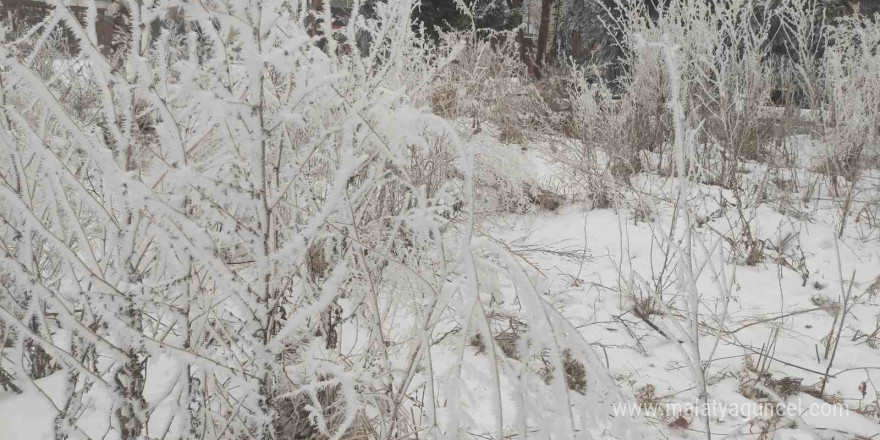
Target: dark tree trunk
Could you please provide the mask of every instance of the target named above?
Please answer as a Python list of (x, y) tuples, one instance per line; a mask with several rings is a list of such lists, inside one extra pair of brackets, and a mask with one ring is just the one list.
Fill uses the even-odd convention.
[(539, 71), (544, 65), (546, 55), (546, 51), (549, 34), (549, 29), (550, 19), (552, 0), (542, 0), (541, 7), (541, 12), (538, 35), (536, 53), (536, 63)]
[(518, 44), (520, 59), (527, 67), (528, 74), (536, 78), (540, 79), (540, 73), (531, 56), (530, 40), (526, 37), (522, 28), (521, 27), (516, 36)]

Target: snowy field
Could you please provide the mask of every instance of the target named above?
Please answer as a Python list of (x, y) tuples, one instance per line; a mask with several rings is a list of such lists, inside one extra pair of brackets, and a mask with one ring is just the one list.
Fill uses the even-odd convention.
[(513, 25), (492, 31), (475, 29), (489, 13), (479, 1), (456, 4), (467, 26), (428, 31), (412, 24), (418, 3), (402, 0), (356, 3), (344, 18), (327, 1), (211, 1), (130, 2), (118, 7), (114, 41), (102, 41), (96, 23), (107, 21), (104, 2), (59, 3), (32, 22), (0, 22), (0, 440), (85, 439), (321, 439), (629, 439), (880, 440), (880, 19), (816, 0), (699, 2), (674, 1), (656, 10), (639, 1), (609, 0), (604, 30), (615, 37), (615, 60), (574, 63), (563, 56), (539, 60)]

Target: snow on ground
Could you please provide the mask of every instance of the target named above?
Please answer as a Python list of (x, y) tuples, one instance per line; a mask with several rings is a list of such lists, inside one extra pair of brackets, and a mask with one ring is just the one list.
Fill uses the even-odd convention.
[[(17, 395), (10, 393), (0, 394), (0, 418), (0, 439), (31, 439), (35, 440), (53, 438), (52, 420), (55, 410), (51, 402), (36, 392)], [(34, 385), (38, 387), (51, 398), (56, 396), (60, 396), (66, 385), (66, 380), (63, 374), (55, 374), (48, 377), (35, 381)]]
[[(865, 232), (865, 226), (851, 219), (842, 238), (836, 238), (840, 206), (823, 182), (805, 202), (801, 194), (780, 189), (775, 194), (787, 203), (764, 202), (750, 214), (749, 227), (765, 244), (764, 259), (752, 266), (713, 255), (713, 263), (733, 285), (729, 307), (716, 344), (722, 296), (708, 268), (699, 278), (703, 335), (700, 346), (703, 354), (714, 353), (708, 372), (709, 400), (724, 409), (712, 414), (712, 431), (719, 436), (790, 439), (811, 438), (876, 438), (880, 433), (880, 417), (870, 409), (880, 397), (880, 348), (875, 337), (880, 320), (880, 294), (877, 290), (880, 273), (880, 240)], [(651, 318), (669, 325), (673, 321), (683, 322), (683, 311), (674, 308), (676, 296), (681, 294), (674, 281), (674, 257), (666, 257), (662, 230), (669, 232), (676, 180), (654, 174), (644, 174), (634, 178), (634, 187), (652, 197), (653, 220), (647, 221), (628, 209), (594, 209), (582, 204), (567, 205), (556, 211), (522, 215), (506, 215), (493, 219), (487, 232), (530, 261), (539, 272), (545, 295), (579, 330), (608, 364), (610, 372), (633, 400), (643, 402), (646, 390), (654, 390), (650, 397), (662, 407), (697, 402), (694, 381), (676, 343), (668, 339), (633, 314), (633, 297), (650, 298), (660, 289), (660, 297), (674, 309)], [(706, 221), (697, 231), (707, 245), (719, 245), (728, 256), (731, 245), (720, 236), (739, 224), (717, 214), (719, 194), (731, 200), (730, 191), (708, 185), (696, 185), (693, 209)], [(670, 438), (699, 438), (703, 436), (692, 415), (685, 415), (683, 425), (670, 414), (653, 414), (642, 419)], [(829, 363), (825, 354), (829, 333), (835, 334), (841, 323), (835, 319), (853, 275), (851, 298), (858, 298), (844, 319), (842, 334), (822, 400), (817, 398)], [(540, 181), (552, 182), (556, 177), (552, 160), (537, 147), (525, 150)], [(804, 137), (794, 138), (802, 153), (798, 180), (807, 181), (815, 175), (810, 171), (820, 152)], [(484, 398), (473, 403), (475, 431), (491, 432), (494, 428), (491, 407)], [(797, 383), (777, 400), (754, 390), (768, 384)], [(792, 409), (778, 416), (764, 413), (755, 416), (768, 399)], [(473, 396), (488, 395), (485, 377), (472, 383)], [(877, 195), (871, 172), (863, 196), (864, 202)], [(488, 368), (480, 355), (470, 353), (477, 372)], [(587, 258), (562, 257), (558, 251), (586, 251)], [(755, 176), (763, 172), (762, 164), (749, 164)]]
[[(532, 261), (547, 275), (548, 294), (571, 321), (581, 329), (582, 335), (606, 353), (612, 374), (635, 394), (646, 385), (654, 385), (658, 396), (669, 396), (670, 400), (691, 401), (693, 384), (684, 361), (671, 343), (624, 310), (631, 304), (615, 290), (626, 283), (617, 268), (631, 266), (634, 273), (647, 280), (663, 265), (660, 246), (648, 223), (635, 224), (627, 211), (595, 210), (574, 206), (557, 213), (543, 213), (532, 219), (522, 218), (507, 223), (509, 240), (527, 236), (523, 243), (562, 243), (571, 247), (586, 246), (592, 258), (582, 265), (545, 255), (532, 255)], [(840, 280), (837, 273), (833, 225), (818, 222), (814, 224), (800, 224), (800, 239), (811, 273), (805, 286), (799, 274), (768, 261), (753, 267), (736, 266), (735, 287), (726, 328), (734, 334), (721, 339), (710, 374), (715, 384), (709, 392), (714, 399), (729, 399), (728, 403), (746, 402), (736, 391), (745, 356), (754, 356), (777, 328), (779, 333), (769, 371), (773, 376), (802, 378), (804, 386), (818, 383), (828, 362), (817, 362), (815, 352), (835, 320), (825, 309), (795, 314), (785, 319), (750, 325), (763, 319), (817, 308), (813, 300), (838, 301)], [(871, 332), (879, 309), (875, 303), (853, 310), (831, 373), (848, 369), (828, 383), (826, 392), (840, 396), (851, 407), (859, 406), (859, 383), (879, 374), (880, 350), (847, 340), (857, 330)], [(844, 239), (840, 246), (842, 265), (847, 276), (855, 270), (858, 289), (867, 287), (880, 272), (880, 245)], [(843, 424), (851, 432), (868, 437), (880, 431), (879, 422), (854, 414), (844, 419), (829, 417), (804, 417), (815, 428), (830, 429)], [(764, 231), (772, 232), (786, 227), (785, 218), (771, 211), (761, 213), (757, 222)], [(710, 279), (703, 279), (703, 307), (713, 310), (718, 297)], [(701, 344), (704, 352), (711, 351), (713, 338), (707, 335)], [(819, 400), (800, 394), (789, 399), (806, 399), (811, 403)], [(675, 289), (672, 285), (666, 295), (675, 295)], [(724, 426), (718, 426), (718, 432), (727, 432)]]
[[(853, 222), (840, 240), (835, 237), (839, 206), (821, 184), (815, 197), (804, 202), (798, 192), (787, 195), (799, 213), (768, 202), (755, 209), (749, 221), (753, 233), (767, 243), (764, 260), (749, 266), (713, 255), (712, 265), (723, 272), (733, 287), (725, 321), (719, 323), (723, 297), (710, 270), (704, 268), (699, 278), (703, 334), (700, 345), (702, 353), (715, 353), (708, 369), (709, 399), (725, 409), (712, 414), (712, 431), (719, 435), (787, 439), (876, 438), (880, 433), (878, 414), (864, 411), (880, 399), (880, 349), (876, 332), (880, 321), (880, 292), (871, 293), (880, 274), (880, 241)], [(631, 403), (660, 408), (696, 402), (694, 381), (675, 341), (663, 335), (634, 313), (634, 299), (660, 298), (671, 307), (649, 318), (664, 328), (683, 319), (674, 299), (682, 293), (674, 281), (674, 257), (667, 256), (663, 233), (669, 231), (676, 180), (652, 174), (633, 177), (633, 187), (642, 193), (651, 209), (649, 219), (626, 208), (593, 209), (583, 204), (570, 204), (552, 212), (500, 215), (485, 222), (487, 234), (504, 242), (535, 269), (543, 294), (593, 346)], [(21, 440), (49, 438), (54, 411), (50, 403), (34, 392), (22, 395), (0, 394), (0, 439)], [(467, 346), (462, 371), (468, 432), (482, 436), (496, 430), (490, 366), (486, 356)], [(730, 197), (729, 191), (701, 184), (693, 201), (696, 213), (705, 217), (697, 235), (709, 246), (721, 246), (727, 256), (731, 246), (719, 235), (734, 227), (728, 216), (716, 215), (720, 197)], [(680, 419), (666, 411), (637, 418), (660, 437), (703, 438), (692, 414)], [(853, 275), (852, 297), (860, 299), (844, 319), (842, 335), (822, 401), (816, 397), (829, 362), (824, 358), (828, 334), (841, 324), (834, 318)], [(757, 410), (768, 397), (754, 390), (768, 384), (787, 380), (801, 385), (799, 389), (787, 390), (780, 403), (793, 406), (797, 413), (780, 416), (744, 414), (743, 409)], [(546, 183), (559, 179), (558, 168), (541, 145), (521, 150), (535, 180)], [(507, 370), (501, 378), (505, 428), (512, 431), (518, 405), (513, 390), (516, 378)], [(439, 345), (432, 350), (440, 385), (451, 379), (442, 373), (455, 365), (456, 347)], [(106, 402), (92, 402), (86, 435), (100, 439), (106, 429)], [(66, 383), (62, 374), (56, 374), (33, 383), (49, 397), (60, 395)], [(799, 138), (805, 158), (798, 173), (800, 180), (809, 181), (809, 167), (816, 153), (804, 138)], [(157, 362), (148, 370), (172, 383), (179, 371), (171, 362)], [(170, 390), (155, 387), (146, 393), (148, 402), (160, 412)], [(150, 433), (167, 430), (156, 421)], [(751, 173), (762, 173), (760, 164), (752, 164)], [(169, 421), (171, 414), (153, 419)]]
[[(42, 379), (35, 380), (32, 384), (33, 388), (20, 395), (0, 391), (0, 440), (31, 440), (54, 439), (53, 427), (58, 406), (64, 403), (65, 390), (68, 386), (66, 374), (59, 372)], [(144, 389), (144, 397), (154, 413), (148, 431), (151, 438), (162, 438), (168, 430), (168, 424), (175, 420), (171, 411), (177, 410), (165, 400), (172, 394), (168, 384), (173, 384), (177, 374), (181, 373), (176, 361), (165, 357), (160, 359), (150, 359), (148, 367), (149, 378), (154, 386)], [(118, 433), (111, 432), (109, 415), (112, 403), (103, 393), (89, 393), (85, 399), (85, 406), (77, 425), (81, 430), (80, 434), (90, 439), (118, 438)]]

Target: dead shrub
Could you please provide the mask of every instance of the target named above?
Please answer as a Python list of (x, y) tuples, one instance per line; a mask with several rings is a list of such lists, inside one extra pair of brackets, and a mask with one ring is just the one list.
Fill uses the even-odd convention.
[(648, 384), (638, 390), (636, 394), (636, 400), (640, 408), (648, 410), (651, 409), (659, 409), (661, 408), (660, 404), (661, 400), (656, 394), (656, 387), (652, 384)]
[(865, 151), (865, 143), (860, 141), (847, 142), (841, 141), (839, 137), (835, 142), (836, 146), (827, 151), (824, 156), (814, 168), (814, 171), (825, 175), (832, 189), (832, 194), (838, 197), (845, 196), (843, 184), (857, 182), (863, 169), (863, 154)]
[(590, 75), (591, 69), (595, 71), (598, 67), (587, 68), (571, 67), (567, 83), (569, 111), (560, 125), (560, 131), (570, 139), (562, 143), (556, 157), (563, 166), (568, 186), (576, 193), (576, 197), (589, 200), (594, 208), (606, 208), (615, 206), (620, 188), (630, 186), (630, 177), (645, 171), (645, 154), (652, 154), (660, 158), (662, 167), (663, 148), (672, 138), (672, 117), (666, 105), (665, 93), (655, 89), (657, 78), (651, 78), (643, 72), (639, 72), (624, 85), (624, 93), (619, 96), (613, 95), (610, 85), (602, 81), (600, 75)]
[(802, 385), (803, 379), (794, 377), (786, 376), (779, 378), (774, 378), (770, 372), (756, 364), (748, 355), (745, 359), (744, 367), (740, 375), (740, 380), (739, 393), (746, 397), (755, 400), (764, 400), (769, 399), (772, 401), (770, 394), (766, 392), (763, 388), (771, 390), (777, 395), (782, 398), (790, 397), (799, 393), (804, 389)]
[[(562, 353), (563, 368), (567, 387), (571, 390), (582, 394), (586, 393), (587, 386), (586, 379), (586, 371), (583, 363), (576, 359), (572, 354), (571, 349), (564, 349)], [(542, 368), (539, 373), (548, 385), (554, 379), (554, 367), (546, 359)]]
[(547, 189), (539, 187), (535, 188), (530, 187), (526, 189), (526, 193), (531, 203), (545, 210), (554, 211), (560, 207), (565, 201), (565, 197)]
[[(441, 45), (454, 48), (460, 40), (467, 42), (455, 61), (442, 70), (426, 95), (433, 111), (448, 119), (468, 119), (472, 130), (480, 131), (486, 123), (498, 130), (498, 139), (504, 143), (519, 144), (526, 140), (530, 130), (549, 126), (554, 113), (545, 102), (539, 89), (528, 73), (528, 67), (522, 62), (515, 39), (511, 33), (497, 32), (490, 38), (473, 37), (470, 33), (450, 32), (441, 34)], [(545, 91), (554, 88), (553, 75), (549, 75), (541, 87)], [(551, 98), (555, 105), (557, 99)]]
[[(503, 355), (510, 359), (519, 360), (520, 356), (517, 345), (522, 335), (527, 329), (527, 325), (512, 314), (495, 312), (488, 314), (488, 318), (495, 332), (493, 337), (497, 346), (501, 351)], [(486, 346), (481, 333), (477, 333), (470, 339), (470, 345), (473, 346), (478, 354), (486, 354)]]
[[(276, 417), (272, 420), (276, 438), (280, 440), (293, 439), (312, 439), (321, 440), (330, 438), (322, 433), (316, 424), (313, 415), (313, 411), (319, 411), (329, 432), (335, 432), (337, 427), (341, 425), (345, 415), (343, 409), (346, 406), (338, 384), (321, 387), (313, 393), (295, 393), (291, 396), (279, 399), (274, 402)], [(369, 432), (364, 423), (354, 422), (340, 439), (354, 439), (367, 437)], [(331, 379), (330, 377), (318, 376), (319, 381)]]

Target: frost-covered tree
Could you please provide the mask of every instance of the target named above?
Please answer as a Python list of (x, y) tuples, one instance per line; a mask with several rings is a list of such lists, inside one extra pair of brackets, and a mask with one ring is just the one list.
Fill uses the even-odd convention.
[[(242, 438), (305, 438), (455, 436), (467, 426), (462, 408), (464, 346), (476, 334), (493, 335), (488, 310), (501, 304), (524, 304), (522, 319), (528, 322), (518, 360), (507, 359), (489, 342), (489, 374), (497, 439), (512, 425), (523, 432), (536, 426), (558, 436), (589, 435), (586, 427), (604, 428), (603, 405), (622, 398), (589, 345), (540, 295), (528, 273), (504, 248), (474, 235), (474, 154), (448, 123), (419, 107), (437, 73), (456, 56), (458, 43), (433, 48), (411, 25), (411, 1), (375, 2), (368, 16), (356, 14), (335, 30), (329, 2), (276, 0), (140, 1), (121, 2), (114, 45), (102, 48), (96, 36), (97, 3), (90, 2), (83, 21), (60, 0), (42, 21), (19, 35), (5, 32), (0, 47), (0, 315), (7, 344), (0, 365), (6, 378), (23, 392), (45, 393), (36, 379), (52, 374), (65, 380), (56, 396), (55, 438)], [(541, 376), (540, 371), (563, 371), (565, 349), (590, 369), (581, 395), (567, 391), (563, 374)], [(502, 405), (501, 375), (517, 377), (515, 409)], [(447, 354), (441, 363), (431, 356), (437, 349)]]
[[(308, 13), (310, 4), (286, 2), (132, 2), (124, 4), (128, 25), (114, 54), (108, 56), (96, 42), (93, 2), (85, 28), (61, 2), (30, 32), (2, 46), (3, 164), (2, 196), (4, 280), (3, 321), (13, 327), (21, 351), (44, 351), (69, 375), (67, 403), (58, 413), (59, 434), (78, 433), (79, 401), (86, 391), (112, 397), (113, 428), (123, 438), (138, 438), (161, 427), (151, 417), (159, 406), (172, 404), (184, 410), (162, 421), (174, 433), (211, 431), (210, 438), (237, 433), (271, 438), (283, 390), (316, 382), (337, 386), (347, 405), (313, 426), (328, 435), (349, 430), (358, 411), (352, 382), (357, 372), (346, 373), (338, 358), (324, 364), (311, 358), (337, 355), (341, 298), (366, 305), (374, 346), (383, 347), (376, 291), (361, 290), (380, 269), (368, 250), (375, 246), (404, 258), (406, 253), (391, 246), (389, 219), (412, 211), (429, 218), (442, 208), (443, 187), (429, 195), (409, 187), (406, 160), (411, 148), (427, 148), (426, 137), (444, 135), (447, 126), (407, 104), (406, 94), (426, 81), (443, 60), (425, 61), (422, 69), (404, 69), (404, 61), (420, 55), (419, 39), (409, 28), (410, 3), (378, 4), (376, 19), (356, 21), (340, 31), (332, 31), (329, 6)], [(76, 38), (79, 56), (66, 58), (50, 47), (62, 27)], [(374, 56), (347, 55), (358, 31), (372, 35)], [(185, 33), (168, 21), (155, 32), (154, 22), (168, 19), (170, 11), (193, 30)], [(376, 350), (362, 363), (389, 362), (385, 350)], [(164, 386), (165, 399), (147, 400), (150, 386)], [(162, 383), (158, 371), (167, 368), (173, 380)], [(384, 386), (387, 377), (361, 386)], [(300, 365), (309, 365), (297, 374), (284, 374)], [(34, 362), (15, 364), (33, 370)]]

